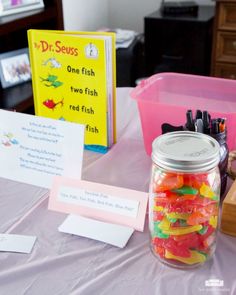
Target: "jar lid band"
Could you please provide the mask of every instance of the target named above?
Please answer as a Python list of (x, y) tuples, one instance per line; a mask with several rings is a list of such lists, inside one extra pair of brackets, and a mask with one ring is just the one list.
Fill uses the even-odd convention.
[(213, 138), (205, 134), (200, 133), (196, 132), (184, 131), (177, 131), (173, 132), (167, 133), (158, 137), (153, 141), (152, 148), (152, 159), (154, 163), (165, 169), (170, 170), (188, 172), (196, 172), (207, 171), (217, 166), (220, 160), (220, 147), (217, 141)]

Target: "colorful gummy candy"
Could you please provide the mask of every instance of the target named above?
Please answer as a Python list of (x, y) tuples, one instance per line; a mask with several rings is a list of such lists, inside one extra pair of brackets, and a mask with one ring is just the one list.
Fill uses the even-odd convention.
[(150, 225), (152, 244), (152, 248), (155, 254), (163, 260), (175, 265), (189, 265), (200, 264), (207, 260), (212, 255), (215, 245), (215, 238), (217, 225), (219, 204), (219, 192), (213, 189), (218, 186), (214, 184), (214, 172), (190, 174), (169, 173), (156, 169), (154, 172), (151, 186), (152, 200), (150, 203)]

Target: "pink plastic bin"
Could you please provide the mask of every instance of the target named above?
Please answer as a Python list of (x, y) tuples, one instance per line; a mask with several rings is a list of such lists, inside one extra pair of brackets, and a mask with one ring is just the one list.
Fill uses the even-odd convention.
[(175, 126), (184, 125), (186, 122), (186, 110), (191, 109), (194, 115), (197, 109), (206, 110), (210, 113), (212, 118), (216, 118), (221, 117), (226, 118), (227, 134), (227, 142), (230, 150), (236, 149), (236, 81), (227, 79), (207, 77), (184, 74), (170, 73), (162, 73), (154, 75), (147, 79), (142, 81), (138, 86), (131, 91), (130, 95), (137, 100), (141, 122), (145, 147), (147, 154), (151, 155), (152, 146), (152, 142), (157, 136), (161, 134), (161, 124), (168, 123)]

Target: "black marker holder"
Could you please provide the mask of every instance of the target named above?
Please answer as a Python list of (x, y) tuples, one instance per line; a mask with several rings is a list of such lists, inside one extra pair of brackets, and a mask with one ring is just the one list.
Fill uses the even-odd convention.
[[(227, 144), (227, 130), (225, 127), (225, 119), (211, 119), (210, 114), (206, 111), (201, 112), (200, 110), (196, 110), (196, 114), (194, 120), (193, 117), (192, 110), (188, 110), (186, 113), (186, 124), (181, 126), (174, 126), (168, 123), (163, 123), (161, 127), (162, 129), (162, 134), (175, 131), (187, 130), (190, 131), (201, 132), (208, 135), (212, 137), (219, 143), (220, 147), (220, 159), (219, 166), (221, 182), (221, 188), (220, 195), (223, 199), (227, 184), (227, 167), (228, 163), (229, 151)], [(223, 132), (220, 128), (220, 123), (224, 122)]]

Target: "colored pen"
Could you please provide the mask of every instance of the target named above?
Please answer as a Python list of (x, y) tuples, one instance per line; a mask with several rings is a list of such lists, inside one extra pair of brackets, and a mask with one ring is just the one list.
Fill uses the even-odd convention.
[(195, 126), (192, 114), (192, 111), (190, 110), (189, 109), (186, 113), (186, 117), (187, 121), (185, 127), (190, 131), (195, 131)]
[(225, 130), (225, 118), (222, 118), (219, 124), (219, 130), (220, 132), (224, 132)]
[(210, 119), (209, 115), (207, 111), (203, 111), (203, 133), (208, 134), (210, 134)]
[(202, 119), (202, 111), (198, 109), (197, 111), (196, 109), (195, 120), (200, 119)]

